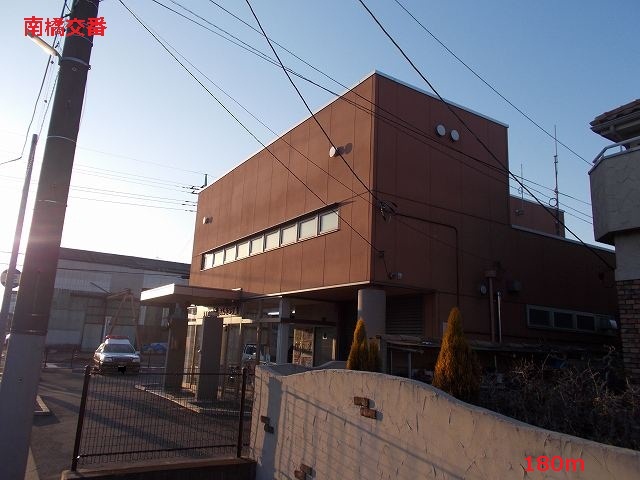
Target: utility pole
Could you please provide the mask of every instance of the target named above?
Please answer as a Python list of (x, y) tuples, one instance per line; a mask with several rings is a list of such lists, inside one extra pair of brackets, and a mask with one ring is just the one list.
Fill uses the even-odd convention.
[(0, 391), (0, 479), (22, 479), (25, 473), (35, 402), (40, 375), (41, 361), (48, 325), (72, 169), (93, 40), (87, 35), (86, 20), (97, 16), (99, 2), (92, 0), (77, 0), (68, 17), (85, 22), (80, 29), (84, 36), (75, 34), (67, 36), (59, 63), (60, 67), (34, 209), (18, 295), (11, 328), (11, 334)]
[(0, 358), (3, 353), (5, 333), (8, 323), (10, 305), (17, 259), (23, 227), (26, 207), (33, 166), (36, 147), (38, 139), (38, 134), (33, 134), (24, 182), (12, 249), (9, 263), (0, 313)]

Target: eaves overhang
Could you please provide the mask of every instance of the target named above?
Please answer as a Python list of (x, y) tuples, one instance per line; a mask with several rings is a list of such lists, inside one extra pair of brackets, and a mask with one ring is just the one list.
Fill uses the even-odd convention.
[(144, 305), (169, 306), (177, 304), (188, 305), (213, 306), (223, 303), (229, 303), (241, 300), (242, 292), (238, 290), (232, 290), (171, 284), (166, 285), (143, 291), (141, 294), (141, 303)]

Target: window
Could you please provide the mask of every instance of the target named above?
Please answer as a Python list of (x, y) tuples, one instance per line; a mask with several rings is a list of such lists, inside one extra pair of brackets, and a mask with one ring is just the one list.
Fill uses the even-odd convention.
[(263, 252), (264, 250), (264, 238), (265, 237), (261, 236), (255, 238), (250, 241), (250, 253), (251, 255)]
[(237, 247), (237, 259), (240, 259), (245, 258), (250, 255), (249, 254), (250, 242), (248, 241), (244, 241), (246, 242), (239, 243)]
[(206, 269), (214, 267), (213, 266), (213, 252), (208, 252), (203, 255), (202, 269)]
[(224, 258), (224, 262), (227, 263), (231, 262), (236, 260), (236, 246), (235, 244), (231, 246), (226, 248), (225, 247), (224, 253), (225, 251)]
[(265, 239), (265, 250), (268, 250), (279, 247), (280, 243), (280, 230), (272, 232), (266, 234)]
[(282, 238), (281, 245), (284, 245), (296, 242), (297, 238), (297, 224), (295, 224), (282, 228)]
[(301, 221), (299, 225), (299, 238), (300, 240), (312, 237), (317, 235), (318, 221), (318, 217), (315, 216), (310, 219)]
[(615, 334), (615, 325), (612, 330), (609, 328), (608, 321), (606, 326), (600, 324), (599, 317), (609, 319), (610, 317), (606, 316), (602, 316), (586, 312), (582, 312), (538, 306), (527, 306), (528, 324), (531, 327), (589, 332), (594, 332), (607, 335)]
[(579, 314), (577, 316), (577, 328), (581, 330), (586, 330), (595, 331), (595, 317), (591, 315)]
[(338, 211), (332, 211), (327, 213), (320, 215), (320, 230), (319, 228), (320, 233), (323, 233), (338, 229)]
[[(216, 251), (204, 253), (201, 258), (201, 266), (202, 270), (222, 265), (286, 245), (302, 240), (315, 237), (320, 234), (337, 230), (339, 225), (338, 209), (330, 211), (325, 211), (320, 214), (311, 214), (285, 226), (275, 228), (272, 231), (249, 238), (243, 238), (234, 243), (219, 247)], [(548, 326), (549, 322), (543, 325)]]
[(550, 326), (549, 316), (550, 312), (546, 310), (542, 310), (533, 308), (529, 308), (529, 324), (536, 326)]
[(214, 259), (213, 266), (219, 266), (223, 264), (224, 262), (224, 252), (223, 250), (219, 250), (215, 252), (214, 253)]
[(554, 312), (554, 327), (558, 328), (569, 329), (574, 328), (573, 321), (573, 314), (566, 312)]

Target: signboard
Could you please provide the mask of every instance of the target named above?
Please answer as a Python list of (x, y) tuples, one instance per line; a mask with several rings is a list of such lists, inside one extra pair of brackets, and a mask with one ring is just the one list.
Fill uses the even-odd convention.
[[(20, 279), (21, 273), (20, 271), (16, 269), (13, 274), (12, 282), (13, 284), (11, 288), (12, 290), (17, 287), (19, 286)], [(6, 286), (6, 282), (8, 275), (8, 270), (4, 270), (0, 275), (0, 283), (4, 286)]]

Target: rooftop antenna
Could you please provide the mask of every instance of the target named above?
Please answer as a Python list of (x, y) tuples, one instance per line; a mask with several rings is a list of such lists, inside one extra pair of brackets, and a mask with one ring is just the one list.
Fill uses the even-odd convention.
[(555, 210), (555, 225), (556, 235), (560, 235), (559, 207), (559, 202), (558, 179), (558, 157), (557, 140), (556, 125), (554, 125), (554, 143), (555, 149), (554, 160), (555, 182), (554, 194)]

